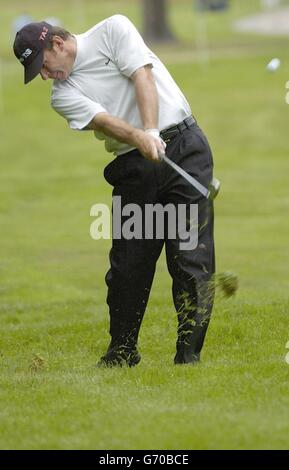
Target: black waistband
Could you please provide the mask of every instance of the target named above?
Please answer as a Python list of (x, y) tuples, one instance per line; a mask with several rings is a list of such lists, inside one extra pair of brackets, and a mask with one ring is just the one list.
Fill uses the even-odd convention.
[(190, 127), (191, 126), (196, 123), (196, 120), (191, 116), (189, 116), (189, 117), (185, 119), (180, 123), (176, 125), (164, 130), (160, 132), (160, 135), (165, 142), (170, 140), (178, 134), (183, 132), (185, 129)]

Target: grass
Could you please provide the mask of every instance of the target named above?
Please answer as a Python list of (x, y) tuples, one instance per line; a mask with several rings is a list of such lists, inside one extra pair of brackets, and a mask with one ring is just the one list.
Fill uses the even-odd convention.
[[(49, 84), (36, 80), (27, 88), (22, 86), (22, 71), (9, 55), (7, 44), (0, 42), (5, 65), (2, 77), (4, 97), (1, 128), (0, 219), (0, 317), (1, 327), (0, 350), (0, 449), (288, 449), (288, 386), (289, 368), (285, 361), (285, 345), (289, 339), (288, 320), (288, 195), (288, 107), (285, 103), (285, 84), (289, 77), (287, 58), (287, 39), (260, 38), (235, 34), (226, 25), (236, 14), (236, 1), (231, 11), (222, 16), (208, 15), (211, 37), (216, 39), (209, 63), (200, 62), (188, 52), (190, 39), (187, 18), (172, 1), (174, 24), (186, 46), (187, 54), (176, 58), (176, 49), (160, 48), (160, 54), (168, 59), (169, 68), (190, 102), (194, 113), (207, 134), (214, 150), (216, 174), (222, 181), (222, 190), (216, 202), (216, 235), (218, 271), (231, 270), (239, 274), (240, 288), (236, 298), (225, 300), (218, 295), (203, 353), (202, 364), (194, 368), (173, 367), (176, 320), (170, 296), (170, 281), (163, 256), (159, 262), (152, 293), (141, 333), (140, 346), (143, 360), (137, 368), (130, 370), (96, 370), (94, 365), (108, 343), (108, 324), (104, 275), (108, 267), (109, 241), (94, 241), (89, 237), (90, 207), (97, 202), (110, 202), (110, 188), (103, 179), (102, 170), (111, 158), (90, 134), (73, 133), (48, 107)], [(99, 19), (116, 11), (115, 5), (137, 17), (135, 2), (106, 1), (98, 10), (88, 0), (84, 18)], [(57, 15), (61, 11), (69, 23), (77, 22), (74, 10), (64, 11), (64, 3), (48, 2), (42, 14)], [(266, 73), (265, 66), (274, 49), (284, 65), (273, 75)], [(21, 12), (20, 1), (3, 5), (3, 16), (8, 22), (15, 12)], [(242, 13), (250, 13), (260, 2), (242, 2)], [(29, 1), (26, 6), (38, 15), (41, 8), (39, 2)], [(189, 10), (190, 2), (182, 2)]]

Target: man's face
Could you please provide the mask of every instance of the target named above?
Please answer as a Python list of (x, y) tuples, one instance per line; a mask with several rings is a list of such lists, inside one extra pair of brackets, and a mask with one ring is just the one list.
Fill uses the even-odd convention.
[(71, 72), (73, 67), (74, 59), (69, 55), (68, 50), (66, 46), (66, 42), (56, 36), (53, 39), (53, 49), (44, 49), (44, 59), (42, 68), (40, 74), (43, 80), (54, 79), (62, 81), (68, 78)]

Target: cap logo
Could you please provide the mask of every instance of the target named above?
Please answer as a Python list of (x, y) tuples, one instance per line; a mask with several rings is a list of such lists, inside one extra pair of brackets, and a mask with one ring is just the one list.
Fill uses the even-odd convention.
[(44, 26), (42, 31), (39, 37), (39, 38), (40, 41), (44, 41), (46, 38), (48, 31), (49, 31), (47, 27), (45, 26)]
[(19, 60), (20, 60), (20, 61), (22, 64), (25, 60), (26, 59), (31, 55), (33, 51), (29, 48), (27, 48), (22, 54)]

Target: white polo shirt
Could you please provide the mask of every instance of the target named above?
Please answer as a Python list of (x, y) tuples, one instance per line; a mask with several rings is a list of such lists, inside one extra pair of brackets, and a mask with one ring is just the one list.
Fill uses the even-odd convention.
[[(115, 15), (97, 24), (85, 33), (75, 36), (77, 43), (77, 53), (72, 72), (68, 78), (64, 81), (55, 80), (53, 84), (51, 102), (53, 108), (68, 121), (69, 126), (73, 129), (80, 130), (84, 129), (93, 118), (100, 112), (106, 112), (113, 116), (119, 117), (134, 127), (143, 129), (143, 125), (136, 101), (134, 84), (130, 77), (140, 67), (151, 64), (158, 92), (159, 106), (159, 119), (158, 128), (162, 130), (180, 122), (191, 114), (190, 106), (182, 93), (163, 64), (157, 57), (145, 44), (141, 36), (131, 22), (125, 16)], [(99, 132), (95, 132), (96, 139), (105, 140), (106, 151), (118, 154), (126, 152), (132, 149), (128, 144), (122, 143)]]

